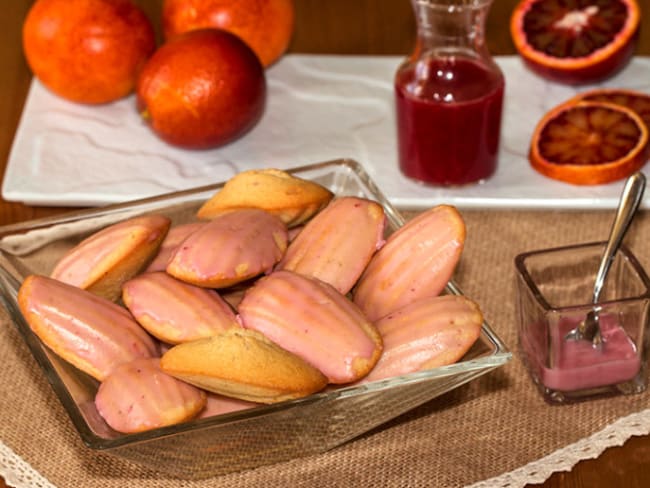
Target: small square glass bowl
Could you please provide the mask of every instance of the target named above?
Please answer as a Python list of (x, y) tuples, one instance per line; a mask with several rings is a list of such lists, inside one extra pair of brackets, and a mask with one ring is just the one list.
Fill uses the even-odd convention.
[[(193, 220), (197, 209), (224, 184), (220, 183), (200, 188), (119, 205), (114, 205), (0, 228), (0, 298), (68, 414), (84, 443), (91, 449), (104, 451), (178, 478), (200, 479), (326, 451), (354, 438), (432, 399), (464, 384), (504, 364), (511, 358), (511, 354), (487, 323), (483, 324), (480, 338), (461, 361), (451, 365), (366, 384), (327, 390), (301, 399), (200, 419), (136, 434), (122, 434), (111, 430), (98, 414), (93, 403), (98, 383), (69, 365), (44, 347), (25, 322), (17, 306), (16, 295), (22, 279), (29, 274), (48, 274), (63, 253), (82, 239), (101, 228), (124, 219), (148, 213), (161, 213), (171, 218), (173, 226)], [(337, 195), (359, 196), (376, 200), (384, 206), (390, 233), (405, 223), (357, 162), (350, 160), (337, 160), (288, 170), (299, 177), (315, 181), (327, 187)], [(457, 294), (461, 293), (451, 281), (445, 291)]]
[(591, 303), (595, 278), (606, 242), (598, 242), (536, 251), (520, 254), (515, 259), (517, 283), (519, 323), (518, 330), (520, 352), (534, 382), (549, 403), (558, 404), (574, 402), (605, 395), (640, 393), (646, 389), (648, 378), (647, 364), (649, 333), (650, 281), (639, 262), (627, 248), (622, 246), (616, 254), (603, 288), (598, 305), (602, 339), (600, 346), (594, 345), (591, 341), (570, 339), (565, 336), (582, 322), (593, 308)]

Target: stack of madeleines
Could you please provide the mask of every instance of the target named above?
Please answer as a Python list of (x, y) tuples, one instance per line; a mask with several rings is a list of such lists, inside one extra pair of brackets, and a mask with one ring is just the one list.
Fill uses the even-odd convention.
[(81, 241), (61, 258), (49, 276), (29, 275), (17, 294), (21, 311), (34, 333), (57, 355), (100, 382), (94, 401), (98, 411), (112, 429), (125, 433), (139, 432), (202, 417), (308, 396), (327, 387), (379, 380), (457, 362), (478, 339), (483, 321), (479, 307), (466, 297), (442, 294), (460, 258), (465, 240), (465, 225), (456, 208), (442, 204), (423, 212), (388, 237), (383, 206), (366, 198), (333, 195), (327, 188), (276, 169), (246, 171), (232, 178), (198, 210), (195, 221), (174, 226), (166, 215), (143, 215), (108, 226)]

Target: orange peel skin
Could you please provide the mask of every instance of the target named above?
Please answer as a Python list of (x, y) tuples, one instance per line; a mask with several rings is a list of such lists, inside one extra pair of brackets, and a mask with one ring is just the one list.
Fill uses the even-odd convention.
[[(557, 82), (574, 85), (596, 82), (611, 77), (626, 66), (634, 53), (638, 36), (641, 16), (637, 0), (616, 0), (628, 10), (625, 21), (618, 32), (614, 34), (610, 42), (580, 57), (570, 56), (557, 56), (543, 51), (532, 44), (525, 28), (525, 18), (536, 4), (544, 3), (548, 0), (521, 0), (514, 9), (510, 19), (510, 34), (516, 49), (527, 66), (538, 75)], [(563, 36), (556, 27), (561, 20), (548, 27), (548, 37), (552, 37), (554, 31), (559, 39)], [(582, 13), (584, 9), (580, 11), (565, 12), (565, 17), (574, 19)], [(587, 11), (592, 15), (598, 15), (598, 4), (594, 1), (593, 10)], [(574, 29), (590, 29), (585, 20), (585, 25), (578, 23)], [(607, 22), (603, 17), (599, 22)]]
[(572, 99), (553, 108), (540, 120), (533, 133), (529, 153), (529, 162), (536, 171), (550, 178), (576, 185), (591, 185), (604, 184), (625, 178), (642, 167), (646, 162), (650, 153), (648, 129), (639, 115), (629, 108), (605, 102), (577, 101)]

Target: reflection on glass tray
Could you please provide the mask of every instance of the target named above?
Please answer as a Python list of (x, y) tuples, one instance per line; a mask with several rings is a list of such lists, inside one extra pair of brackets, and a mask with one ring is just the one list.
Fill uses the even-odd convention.
[[(222, 181), (242, 170), (264, 167), (284, 168), (345, 157), (359, 160), (395, 206), (407, 208), (422, 208), (444, 202), (470, 208), (615, 208), (623, 182), (589, 187), (580, 187), (554, 181), (536, 173), (527, 162), (528, 144), (535, 124), (548, 109), (578, 92), (593, 86), (571, 87), (547, 82), (527, 70), (517, 56), (495, 57), (506, 75), (506, 92), (499, 167), (495, 176), (483, 184), (451, 189), (426, 187), (408, 180), (399, 173), (396, 160), (392, 78), (402, 57), (388, 56), (342, 56), (288, 55), (267, 71), (269, 93), (267, 109), (260, 123), (244, 137), (222, 148), (203, 151), (182, 150), (162, 143), (140, 120), (132, 97), (108, 105), (91, 107), (69, 103), (52, 95), (37, 81), (33, 82), (10, 155), (2, 190), (4, 199), (42, 205), (98, 205), (135, 199)], [(601, 85), (632, 88), (650, 93), (650, 58), (638, 57), (623, 72)]]

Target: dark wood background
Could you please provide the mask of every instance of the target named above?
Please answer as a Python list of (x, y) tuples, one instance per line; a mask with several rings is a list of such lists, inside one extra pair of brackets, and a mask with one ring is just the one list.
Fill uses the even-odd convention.
[[(415, 27), (409, 0), (295, 0), (296, 24), (290, 52), (340, 54), (406, 54), (412, 49)], [(21, 43), (21, 27), (28, 10), (33, 2), (29, 0), (11, 0), (2, 2), (3, 11), (0, 17), (0, 174), (3, 174), (31, 80), (31, 74), (24, 60)], [(591, 488), (619, 486), (638, 488), (650, 486), (650, 436), (632, 438), (622, 446), (608, 449), (599, 458), (578, 463), (571, 472), (555, 474), (540, 486), (548, 488), (562, 487)], [(509, 16), (518, 0), (494, 0), (490, 13), (487, 27), (488, 47), (493, 54), (515, 54), (508, 27)], [(69, 208), (33, 207), (0, 199), (0, 225), (12, 223), (69, 211)], [(644, 29), (645, 25), (650, 25), (650, 4), (645, 0), (640, 0), (643, 17), (636, 55), (650, 55), (650, 28)], [(135, 0), (148, 14), (158, 29), (160, 39), (159, 23), (162, 0)], [(0, 488), (7, 487), (0, 477)]]

